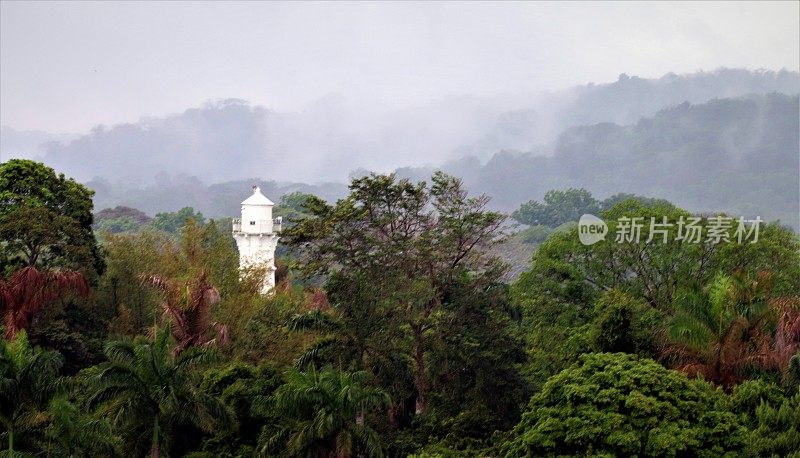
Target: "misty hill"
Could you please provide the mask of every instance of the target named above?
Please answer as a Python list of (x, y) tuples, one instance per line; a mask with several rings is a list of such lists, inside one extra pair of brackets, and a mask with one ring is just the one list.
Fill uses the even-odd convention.
[[(463, 177), (471, 190), (491, 195), (496, 206), (509, 211), (531, 198), (540, 199), (547, 190), (582, 186), (601, 198), (623, 192), (668, 199), (682, 207), (697, 211), (724, 210), (750, 217), (760, 216), (769, 220), (778, 219), (798, 228), (800, 184), (800, 124), (798, 96), (768, 94), (732, 99), (717, 99), (698, 105), (685, 103), (659, 111), (655, 116), (624, 126), (607, 122), (567, 129), (559, 137), (551, 157), (533, 153), (499, 152), (485, 164), (473, 157), (444, 164), (443, 169)], [(405, 168), (398, 171), (401, 175), (419, 178), (429, 175), (430, 169)]]
[(207, 103), (179, 114), (110, 127), (98, 126), (87, 135), (66, 144), (48, 145), (45, 161), (85, 181), (96, 176), (138, 184), (148, 184), (158, 172), (190, 174), (209, 182), (239, 179), (254, 176), (275, 180), (306, 181), (346, 180), (348, 172), (360, 167), (388, 171), (405, 164), (424, 164), (433, 160), (439, 162), (462, 142), (476, 141), (485, 128), (509, 105), (498, 98), (486, 99), (477, 97), (449, 98), (415, 109), (387, 112), (352, 107), (340, 97), (330, 97), (319, 101), (301, 112), (283, 113), (234, 99)]
[(211, 103), (177, 114), (109, 127), (99, 126), (86, 135), (72, 141), (46, 145), (45, 162), (83, 181), (96, 177), (141, 186), (149, 184), (160, 171), (195, 176), (209, 183), (257, 176), (267, 180), (290, 181), (346, 181), (347, 173), (360, 167), (383, 172), (406, 166), (436, 165), (445, 161), (473, 155), (484, 161), (500, 150), (536, 151), (550, 153), (559, 133), (570, 127), (605, 122), (628, 124), (668, 106), (684, 102), (701, 103), (714, 98), (778, 92), (796, 94), (800, 86), (800, 75), (796, 72), (777, 72), (722, 69), (680, 76), (669, 74), (655, 80), (623, 76), (618, 81), (608, 84), (582, 86), (554, 93), (487, 97), (468, 96), (443, 98), (425, 106), (391, 111), (359, 106), (341, 97), (330, 96), (298, 112), (282, 113), (235, 99)]
[(331, 201), (344, 196), (348, 187), (342, 183), (325, 183), (313, 185), (298, 183), (282, 183), (254, 178), (246, 180), (236, 180), (217, 184), (207, 185), (197, 178), (184, 175), (172, 176), (162, 173), (157, 176), (154, 184), (138, 187), (114, 184), (104, 179), (94, 179), (85, 184), (96, 192), (94, 199), (95, 211), (115, 207), (120, 205), (137, 209), (151, 215), (161, 212), (173, 212), (185, 207), (192, 207), (200, 211), (209, 218), (232, 217), (238, 215), (241, 201), (250, 195), (251, 185), (258, 185), (264, 193), (277, 203), (281, 196), (294, 192), (310, 193)]
[(793, 95), (800, 93), (800, 74), (784, 70), (777, 72), (722, 68), (712, 72), (700, 72), (687, 75), (667, 74), (657, 79), (648, 79), (621, 74), (615, 83), (597, 85), (591, 84), (543, 96), (535, 107), (503, 113), (481, 141), (459, 149), (462, 155), (475, 155), (485, 157), (501, 150), (529, 151), (535, 145), (549, 145), (565, 128), (608, 122), (619, 124), (633, 124), (643, 117), (649, 117), (664, 108), (686, 102), (697, 104), (717, 98), (730, 98), (750, 94), (765, 94), (775, 92)]
[(11, 158), (15, 158), (34, 159), (43, 156), (47, 147), (49, 142), (55, 142), (66, 143), (78, 137), (76, 134), (52, 133), (40, 130), (17, 130), (7, 126), (2, 126), (0, 129), (0, 157), (4, 161)]
[[(600, 199), (622, 192), (668, 199), (683, 207), (697, 211), (725, 210), (749, 217), (759, 216), (768, 220), (778, 219), (798, 229), (798, 195), (800, 191), (799, 110), (798, 96), (769, 94), (732, 99), (718, 99), (696, 105), (685, 103), (659, 111), (656, 115), (628, 125), (605, 123), (570, 128), (564, 131), (548, 155), (533, 153), (499, 152), (484, 164), (475, 156), (445, 163), (441, 168), (463, 178), (469, 191), (491, 195), (493, 207), (510, 212), (529, 199), (541, 199), (547, 190), (583, 186)], [(138, 208), (152, 215), (160, 211), (174, 211), (190, 205), (211, 217), (235, 215), (239, 203), (251, 184), (258, 183), (268, 196), (276, 200), (283, 194), (294, 191), (314, 193), (330, 200), (343, 196), (347, 188), (341, 182), (319, 185), (285, 184), (260, 180), (239, 180), (208, 186), (196, 178), (161, 174), (155, 184), (140, 188), (131, 188), (97, 180), (87, 183), (98, 192), (95, 200), (97, 209), (122, 205)], [(416, 179), (429, 179), (434, 167), (397, 169), (398, 174)]]

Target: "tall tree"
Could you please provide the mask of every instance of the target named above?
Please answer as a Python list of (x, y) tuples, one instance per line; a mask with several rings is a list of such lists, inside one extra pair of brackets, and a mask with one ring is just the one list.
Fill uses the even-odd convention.
[(550, 190), (545, 194), (543, 203), (532, 200), (521, 205), (519, 209), (512, 213), (512, 217), (519, 222), (528, 225), (542, 225), (550, 227), (555, 227), (570, 221), (577, 221), (584, 214), (596, 214), (600, 209), (600, 204), (588, 190), (571, 188), (566, 190)]
[[(712, 224), (709, 217), (701, 217), (695, 226), (701, 230), (701, 240), (695, 241), (688, 237), (685, 229), (680, 239), (678, 222), (682, 219), (687, 223), (693, 215), (668, 203), (645, 205), (633, 198), (619, 203), (601, 214), (608, 227), (608, 233), (604, 241), (588, 246), (580, 242), (577, 228), (552, 235), (537, 251), (534, 257), (532, 269), (521, 276), (520, 283), (525, 285), (532, 297), (544, 294), (577, 302), (592, 303), (599, 293), (615, 288), (647, 301), (652, 307), (668, 311), (680, 286), (695, 283), (708, 284), (718, 272), (731, 274), (740, 269), (752, 276), (765, 269), (773, 272), (774, 289), (777, 294), (790, 294), (800, 288), (800, 245), (794, 232), (775, 224), (761, 225), (757, 243), (738, 243), (735, 235), (736, 223), (726, 230), (728, 242), (713, 243), (706, 237)], [(616, 235), (621, 232), (619, 220), (623, 218), (642, 218), (639, 240), (616, 242)], [(652, 222), (661, 223), (664, 217), (672, 225), (664, 229), (666, 236), (657, 234), (648, 242)], [(562, 287), (565, 281), (571, 283), (569, 288)]]
[(319, 292), (311, 298), (311, 310), (303, 313), (296, 313), (290, 317), (289, 328), (293, 331), (312, 331), (316, 338), (307, 346), (296, 362), (300, 370), (307, 370), (329, 364), (348, 371), (369, 371), (372, 375), (372, 382), (388, 391), (394, 403), (389, 410), (390, 423), (397, 425), (397, 415), (406, 399), (414, 395), (414, 380), (409, 370), (404, 341), (407, 337), (405, 331), (392, 324), (391, 311), (385, 304), (385, 292), (376, 287), (362, 274), (354, 272), (338, 272), (331, 274), (326, 284), (327, 296), (320, 297)]
[[(397, 180), (394, 175), (373, 175), (354, 179), (350, 186), (350, 195), (331, 206), (318, 199), (307, 199), (306, 208), (312, 217), (303, 219), (285, 233), (290, 244), (305, 249), (310, 272), (318, 273), (345, 272), (349, 278), (356, 276), (382, 294), (379, 303), (386, 311), (380, 313), (402, 330), (409, 344), (406, 351), (412, 362), (416, 393), (416, 413), (421, 415), (427, 408), (430, 383), (426, 353), (430, 350), (432, 332), (441, 322), (439, 315), (446, 312), (442, 305), (457, 275), (465, 271), (477, 279), (484, 277), (496, 278), (500, 272), (498, 260), (488, 253), (488, 249), (499, 242), (503, 215), (486, 210), (488, 196), (468, 197), (459, 179), (439, 172), (433, 176), (430, 189), (425, 182), (413, 183), (405, 179)], [(483, 282), (474, 281), (476, 287)]]
[(108, 362), (93, 368), (85, 373), (94, 391), (89, 400), (90, 405), (97, 407), (99, 413), (111, 419), (114, 426), (120, 429), (137, 451), (148, 445), (151, 457), (157, 457), (168, 451), (174, 439), (175, 428), (181, 425), (193, 425), (206, 432), (212, 432), (217, 428), (232, 428), (236, 423), (228, 407), (217, 398), (199, 388), (200, 374), (197, 370), (215, 361), (214, 354), (207, 349), (193, 348), (173, 356), (169, 330), (157, 330), (153, 340), (139, 336), (133, 341), (109, 342), (104, 349)]
[(179, 259), (174, 254), (177, 250), (174, 241), (170, 240), (166, 234), (150, 230), (144, 230), (139, 232), (118, 234), (104, 234), (104, 249), (107, 261), (107, 270), (101, 278), (96, 294), (99, 303), (113, 304), (119, 314), (126, 309), (130, 311), (132, 337), (154, 322), (155, 318), (160, 315), (159, 298), (157, 293), (154, 289), (142, 284), (141, 275), (149, 272), (171, 277), (177, 274)]
[(201, 225), (205, 223), (205, 219), (201, 212), (197, 212), (191, 207), (185, 207), (175, 212), (171, 212), (157, 213), (155, 217), (149, 224), (154, 228), (172, 234), (178, 234), (181, 229), (186, 225), (188, 220), (192, 220)]
[[(634, 198), (618, 203), (600, 215), (609, 226), (606, 239), (590, 246), (580, 243), (577, 228), (554, 233), (536, 250), (530, 270), (523, 273), (512, 288), (515, 300), (522, 308), (530, 347), (529, 355), (536, 363), (529, 365), (531, 374), (538, 373), (531, 380), (537, 385), (572, 363), (596, 342), (596, 336), (590, 335), (594, 324), (612, 332), (607, 335), (620, 343), (619, 325), (624, 324), (625, 314), (629, 314), (629, 324), (665, 321), (656, 319), (658, 315), (673, 315), (676, 295), (693, 285), (701, 288), (711, 283), (718, 273), (732, 274), (739, 270), (752, 277), (765, 270), (772, 272), (773, 294), (778, 297), (794, 295), (800, 286), (800, 248), (796, 234), (776, 224), (761, 225), (758, 243), (738, 243), (730, 230), (731, 241), (714, 244), (705, 241), (709, 226), (709, 218), (697, 216), (703, 236), (698, 243), (678, 239), (677, 226), (669, 227), (666, 244), (659, 236), (647, 243), (651, 218), (660, 223), (664, 217), (673, 224), (683, 218), (686, 223), (695, 216), (686, 211), (663, 202), (647, 206)], [(639, 241), (617, 243), (615, 239), (621, 217), (642, 218), (643, 225)], [(636, 352), (655, 355), (660, 352), (662, 339), (651, 332), (637, 334)], [(622, 294), (630, 304), (643, 304), (656, 310), (657, 314), (648, 313), (646, 307), (619, 307), (623, 304), (604, 304), (602, 298), (611, 291)], [(620, 350), (612, 341), (600, 342), (602, 347)], [(555, 338), (564, 345), (551, 345)], [(622, 314), (611, 312), (609, 305)]]
[(91, 277), (103, 271), (104, 263), (92, 230), (93, 191), (44, 165), (30, 160), (13, 159), (0, 165), (0, 239), (4, 241), (0, 246), (4, 252), (1, 260), (4, 271), (24, 266), (53, 267), (64, 267), (79, 271)]

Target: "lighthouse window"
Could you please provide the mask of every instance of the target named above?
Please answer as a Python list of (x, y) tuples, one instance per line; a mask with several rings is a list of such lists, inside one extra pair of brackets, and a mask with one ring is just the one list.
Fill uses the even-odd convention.
[(256, 224), (256, 222), (254, 221), (250, 221), (250, 224), (251, 226)]

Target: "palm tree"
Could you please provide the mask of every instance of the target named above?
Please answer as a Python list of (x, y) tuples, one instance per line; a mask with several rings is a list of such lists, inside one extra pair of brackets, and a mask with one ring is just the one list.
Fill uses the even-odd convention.
[(92, 455), (98, 456), (105, 455), (112, 455), (118, 440), (113, 434), (109, 423), (104, 419), (99, 419), (89, 413), (83, 411), (64, 396), (57, 396), (49, 403), (49, 411), (51, 418), (51, 423), (47, 430), (48, 444), (48, 456), (53, 453), (57, 456), (70, 457)]
[(211, 307), (221, 302), (218, 290), (209, 283), (206, 272), (202, 272), (198, 277), (187, 283), (176, 282), (168, 280), (158, 275), (145, 275), (141, 277), (143, 282), (161, 291), (164, 296), (162, 320), (163, 324), (169, 323), (170, 328), (177, 343), (174, 350), (177, 354), (191, 346), (199, 346), (224, 345), (227, 341), (227, 327), (211, 320)]
[(19, 331), (11, 342), (0, 339), (0, 421), (3, 427), (9, 455), (13, 456), (15, 451), (15, 442), (26, 433), (33, 433), (44, 428), (49, 421), (48, 406), (51, 399), (62, 390), (62, 378), (58, 375), (64, 359), (57, 352), (45, 351), (31, 347), (25, 331)]
[(83, 296), (88, 295), (90, 289), (86, 278), (80, 273), (71, 270), (49, 271), (41, 271), (33, 266), (28, 266), (17, 271), (8, 280), (0, 280), (0, 311), (3, 315), (3, 323), (5, 327), (5, 339), (11, 341), (21, 329), (26, 329), (32, 318), (41, 308), (46, 303), (60, 297), (67, 292), (73, 292)]
[(678, 369), (694, 376), (698, 374), (728, 389), (741, 380), (747, 368), (768, 366), (771, 358), (771, 336), (764, 327), (773, 316), (768, 297), (772, 282), (768, 273), (761, 273), (754, 279), (749, 279), (740, 273), (733, 276), (718, 275), (705, 291), (685, 291), (676, 297), (676, 313), (669, 326), (667, 334), (671, 342), (667, 349), (667, 355), (675, 360)]
[(275, 432), (265, 428), (259, 441), (262, 453), (267, 454), (283, 449), (291, 456), (299, 456), (325, 458), (345, 458), (360, 454), (376, 457), (383, 456), (378, 433), (365, 423), (365, 414), (375, 408), (389, 405), (390, 398), (382, 389), (364, 386), (368, 375), (364, 372), (347, 373), (326, 368), (319, 372), (315, 371), (306, 372), (290, 371), (286, 376), (287, 382), (278, 388), (267, 404), (274, 412), (287, 420), (286, 425)]
[(144, 445), (149, 437), (150, 455), (156, 457), (169, 450), (172, 439), (172, 431), (176, 426), (192, 424), (205, 432), (211, 432), (216, 428), (228, 429), (234, 427), (235, 421), (229, 409), (222, 401), (198, 388), (198, 369), (215, 361), (214, 355), (209, 349), (194, 347), (175, 355), (170, 345), (170, 332), (165, 329), (156, 331), (152, 339), (140, 337), (133, 341), (109, 342), (104, 349), (108, 361), (88, 371), (89, 383), (95, 390), (88, 403), (97, 407), (99, 413), (111, 419), (112, 424), (134, 438), (135, 445)]
[(344, 361), (347, 365), (361, 369), (362, 364), (358, 339), (349, 333), (339, 317), (332, 311), (325, 311), (317, 309), (307, 312), (294, 314), (287, 322), (288, 329), (296, 332), (311, 331), (321, 334), (304, 351), (297, 360), (296, 365), (298, 370), (306, 370), (317, 363), (334, 358), (341, 365)]

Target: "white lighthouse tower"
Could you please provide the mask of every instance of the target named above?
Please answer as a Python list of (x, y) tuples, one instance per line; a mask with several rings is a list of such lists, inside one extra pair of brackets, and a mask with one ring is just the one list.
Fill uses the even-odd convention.
[(255, 268), (267, 268), (261, 289), (262, 293), (267, 293), (275, 287), (275, 267), (274, 256), (281, 229), (281, 218), (272, 219), (272, 210), (275, 204), (262, 194), (258, 186), (253, 186), (253, 194), (241, 203), (241, 219), (234, 219), (232, 230), (240, 256), (240, 269)]

